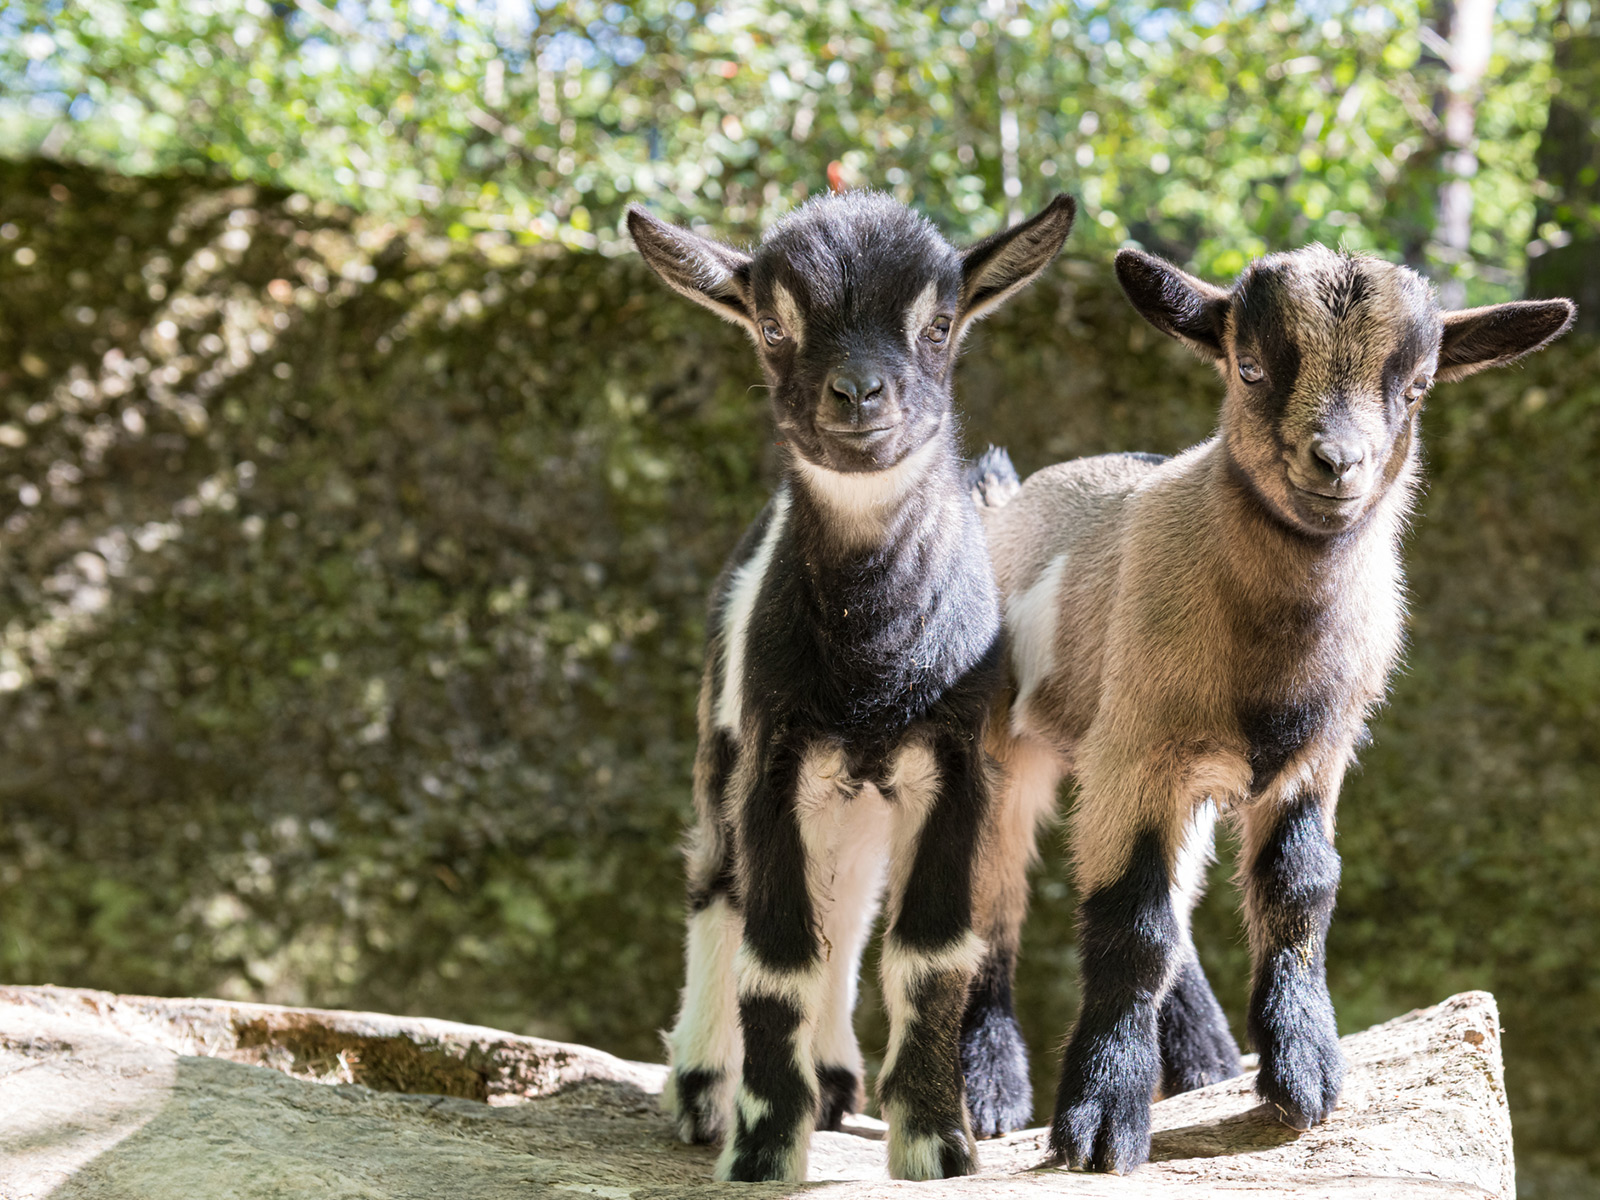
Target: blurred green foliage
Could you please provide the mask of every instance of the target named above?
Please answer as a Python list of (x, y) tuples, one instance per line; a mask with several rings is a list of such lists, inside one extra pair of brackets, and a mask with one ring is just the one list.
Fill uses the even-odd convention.
[[(0, 165), (0, 838), (0, 979), (424, 1013), (581, 1040), (652, 1058), (680, 987), (681, 881), (675, 845), (685, 819), (705, 596), (724, 556), (763, 501), (775, 462), (757, 367), (742, 334), (671, 296), (639, 264), (481, 235), (469, 242), (286, 192), (174, 176), (137, 179), (38, 162)], [(1431, 480), (1408, 552), (1414, 598), (1410, 658), (1340, 809), (1345, 881), (1330, 947), (1330, 979), (1346, 1031), (1471, 986), (1499, 995), (1524, 1197), (1594, 1195), (1600, 1170), (1600, 830), (1591, 814), (1600, 785), (1600, 483), (1600, 346), (1571, 339), (1530, 363), (1439, 391), (1425, 418)], [(959, 380), (972, 444), (1008, 442), (1023, 470), (1113, 447), (1176, 451), (1212, 428), (1216, 378), (1133, 317), (1102, 264), (1073, 254), (972, 336)], [(1070, 894), (1059, 853), (1045, 854), (1018, 990), (1044, 1107), (1053, 1091), (1054, 1049), (1077, 1003)], [(1236, 1021), (1245, 999), (1246, 960), (1223, 864), (1196, 923), (1203, 954)], [(862, 1023), (869, 1049), (882, 1049), (881, 1017), (869, 982)]]
[(636, 199), (746, 235), (823, 184), (829, 163), (846, 182), (884, 187), (921, 206), (955, 234), (987, 234), (1018, 208), (1062, 187), (1084, 200), (1079, 244), (1113, 246), (1128, 236), (1213, 275), (1233, 275), (1252, 255), (1313, 240), (1377, 250), (1459, 273), (1476, 299), (1506, 298), (1518, 289), (1534, 221), (1535, 157), (1552, 90), (1549, 34), (1556, 0), (1509, 0), (1500, 6), (1485, 90), (1479, 103), (1474, 233), (1466, 262), (1436, 261), (1431, 243), (1442, 146), (1435, 102), (1449, 71), (1423, 38), (1433, 0), (1178, 0), (994, 0), (932, 4), (890, 0), (633, 0), (72, 0), (7, 0), (0, 8), (0, 150), (15, 157), (38, 152), (138, 172), (179, 166), (283, 185), (373, 211), (446, 213), (461, 236), (483, 228), (580, 247), (623, 248), (619, 216)]

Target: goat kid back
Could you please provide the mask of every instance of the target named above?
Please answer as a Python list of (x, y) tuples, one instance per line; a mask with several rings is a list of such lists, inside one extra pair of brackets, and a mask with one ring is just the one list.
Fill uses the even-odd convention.
[(1147, 320), (1215, 364), (1227, 388), (1217, 435), (1177, 456), (1105, 455), (1048, 467), (1017, 488), (994, 458), (979, 493), (1005, 606), (1015, 693), (990, 735), (1006, 775), (998, 827), (1012, 831), (1012, 847), (979, 903), (1002, 941), (1016, 942), (1034, 823), (1053, 807), (1057, 781), (1070, 770), (1080, 785), (1069, 828), (1078, 892), (1082, 1006), (1065, 1054), (1050, 1141), (1055, 1159), (1076, 1166), (1123, 1172), (1148, 1158), (1152, 1092), (1179, 1093), (1238, 1073), (1239, 1052), (1194, 951), (1188, 918), (1202, 891), (1218, 813), (1232, 812), (1241, 828), (1240, 879), (1254, 967), (1247, 1028), (1261, 1059), (1256, 1090), (1286, 1125), (1305, 1130), (1335, 1107), (1344, 1071), (1324, 971), (1325, 940), (1341, 866), (1332, 837), (1339, 788), (1401, 649), (1404, 600), (1399, 547), (1419, 474), (1417, 423), (1430, 386), (1521, 358), (1568, 328), (1574, 309), (1565, 299), (1441, 313), (1427, 283), (1406, 268), (1317, 246), (1255, 261), (1229, 290), (1212, 286), (1138, 250), (1119, 253), (1115, 268), (1128, 298)]
[[(1031, 220), (959, 252), (926, 221), (885, 195), (857, 192), (815, 199), (773, 227), (750, 255), (631, 210), (628, 225), (645, 260), (671, 288), (745, 328), (755, 342), (786, 456), (781, 485), (729, 560), (712, 599), (694, 782), (697, 822), (688, 840), (687, 986), (668, 1044), (672, 1067), (666, 1100), (686, 1141), (726, 1140), (715, 1174), (722, 1180), (804, 1180), (810, 1130), (834, 1127), (861, 1102), (862, 1060), (852, 1028), (860, 955), (881, 898), (887, 903), (882, 979), (891, 1032), (879, 1084), (893, 1175), (921, 1180), (970, 1173), (976, 1155), (963, 1090), (960, 1033), (971, 980), (985, 949), (971, 927), (974, 862), (990, 810), (991, 776), (982, 744), (986, 714), (1003, 671), (999, 602), (980, 521), (964, 488), (951, 388), (955, 355), (969, 323), (1004, 301), (1050, 263), (1069, 231), (1075, 207), (1062, 196)], [(975, 1092), (1024, 1110), (1032, 1098), (992, 1075), (972, 1081)]]

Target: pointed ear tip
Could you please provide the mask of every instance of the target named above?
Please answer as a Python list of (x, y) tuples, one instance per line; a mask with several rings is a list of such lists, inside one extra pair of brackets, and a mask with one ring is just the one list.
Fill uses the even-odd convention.
[(637, 242), (642, 237), (659, 236), (659, 231), (664, 223), (647, 212), (639, 205), (630, 205), (626, 213), (626, 223), (630, 233)]
[(1129, 280), (1148, 273), (1156, 261), (1154, 257), (1146, 252), (1133, 247), (1124, 247), (1115, 254), (1113, 263), (1115, 272), (1119, 280)]

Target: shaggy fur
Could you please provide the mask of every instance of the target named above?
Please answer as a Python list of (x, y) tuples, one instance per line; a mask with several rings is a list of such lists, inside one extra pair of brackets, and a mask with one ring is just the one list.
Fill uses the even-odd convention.
[[(860, 955), (881, 898), (887, 911), (882, 966), (891, 1037), (879, 1081), (893, 1173), (915, 1179), (964, 1174), (974, 1169), (973, 1137), (963, 1096), (962, 1013), (985, 947), (971, 925), (975, 858), (993, 807), (983, 727), (1003, 670), (999, 603), (979, 518), (962, 477), (950, 379), (966, 325), (1033, 278), (1057, 253), (1072, 223), (1073, 202), (1061, 197), (1031, 221), (958, 252), (925, 220), (885, 196), (855, 193), (813, 201), (774, 227), (749, 255), (632, 211), (628, 224), (645, 259), (670, 286), (743, 326), (756, 342), (786, 457), (780, 488), (732, 556), (712, 599), (695, 776), (696, 826), (689, 839), (688, 982), (670, 1044), (669, 1104), (685, 1141), (727, 1137), (715, 1174), (725, 1180), (803, 1180), (810, 1128), (832, 1128), (861, 1102), (862, 1059), (850, 1027)], [(967, 1058), (973, 1092), (988, 1096), (1015, 1086), (985, 1052)]]
[(1254, 262), (1230, 289), (1215, 288), (1139, 251), (1122, 251), (1116, 269), (1130, 301), (1153, 324), (1214, 362), (1227, 385), (1218, 434), (1173, 459), (1109, 454), (1043, 469), (1006, 503), (1002, 469), (980, 493), (1010, 634), (1013, 699), (990, 739), (1008, 772), (998, 824), (1016, 827), (1015, 850), (984, 875), (980, 926), (994, 945), (1016, 945), (1033, 824), (1050, 809), (1059, 778), (1073, 772), (1081, 790), (1069, 827), (1081, 908), (1082, 1009), (1064, 1057), (1050, 1146), (1057, 1161), (1124, 1172), (1148, 1157), (1151, 1094), (1193, 1088), (1237, 1073), (1238, 1051), (1193, 950), (1187, 918), (1202, 889), (1216, 812), (1230, 812), (1243, 828), (1240, 878), (1255, 967), (1248, 1028), (1262, 1061), (1256, 1088), (1287, 1125), (1305, 1129), (1336, 1105), (1343, 1070), (1322, 960), (1340, 870), (1332, 823), (1341, 782), (1402, 646), (1403, 591), (1399, 546), (1418, 478), (1417, 416), (1430, 385), (1532, 353), (1568, 328), (1573, 307), (1565, 301), (1511, 304), (1466, 312), (1440, 312), (1426, 283), (1401, 266), (1315, 247)]

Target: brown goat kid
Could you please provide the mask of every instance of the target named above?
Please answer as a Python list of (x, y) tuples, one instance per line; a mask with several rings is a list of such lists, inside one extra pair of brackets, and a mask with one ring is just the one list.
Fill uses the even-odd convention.
[(1313, 247), (1256, 261), (1225, 291), (1138, 251), (1122, 251), (1115, 265), (1125, 293), (1144, 318), (1215, 364), (1227, 385), (1218, 434), (1174, 458), (1107, 454), (1046, 468), (1017, 489), (998, 458), (978, 490), (1005, 608), (1014, 689), (1008, 719), (991, 722), (991, 745), (1007, 770), (998, 839), (986, 849), (977, 927), (994, 954), (1016, 947), (1036, 822), (1053, 807), (1058, 781), (1071, 771), (1082, 789), (1069, 824), (1080, 906), (1081, 1011), (1065, 1053), (1050, 1143), (1056, 1162), (1123, 1172), (1147, 1159), (1152, 1093), (1185, 1091), (1238, 1073), (1238, 1050), (1195, 954), (1188, 918), (1202, 890), (1218, 814), (1232, 813), (1241, 830), (1240, 880), (1254, 966), (1247, 1027), (1262, 1060), (1256, 1089), (1290, 1127), (1307, 1129), (1336, 1105), (1344, 1070), (1324, 970), (1325, 939), (1341, 868), (1332, 837), (1339, 786), (1401, 649), (1404, 602), (1399, 546), (1419, 475), (1416, 421), (1428, 389), (1539, 350), (1571, 325), (1575, 307), (1563, 299), (1443, 313), (1419, 275), (1377, 259)]

